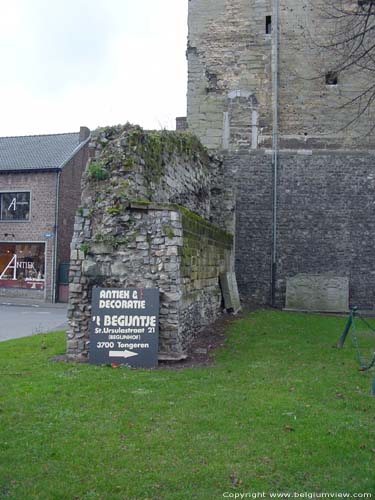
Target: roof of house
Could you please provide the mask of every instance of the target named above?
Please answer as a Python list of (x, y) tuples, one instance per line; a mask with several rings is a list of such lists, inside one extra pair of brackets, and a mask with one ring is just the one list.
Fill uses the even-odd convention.
[(66, 163), (82, 146), (86, 141), (80, 142), (80, 133), (63, 133), (65, 134), (42, 135), (11, 137), (0, 137), (0, 171), (48, 170), (49, 169), (61, 169)]

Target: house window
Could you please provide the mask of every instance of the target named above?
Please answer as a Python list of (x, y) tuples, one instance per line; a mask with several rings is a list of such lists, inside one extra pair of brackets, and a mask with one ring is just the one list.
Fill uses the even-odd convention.
[(272, 16), (266, 16), (265, 28), (265, 32), (267, 35), (271, 35), (272, 33)]
[(0, 243), (0, 287), (7, 288), (22, 288), (43, 290), (45, 285), (45, 243)]
[(30, 192), (2, 192), (0, 195), (0, 221), (25, 221), (29, 220), (30, 214)]

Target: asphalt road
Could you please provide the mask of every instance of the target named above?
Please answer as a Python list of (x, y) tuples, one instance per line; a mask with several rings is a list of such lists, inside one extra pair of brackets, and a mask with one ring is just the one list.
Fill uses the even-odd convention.
[(66, 307), (45, 307), (41, 306), (37, 307), (28, 306), (0, 305), (0, 341), (19, 338), (29, 336), (34, 334), (51, 332), (66, 329), (67, 319)]

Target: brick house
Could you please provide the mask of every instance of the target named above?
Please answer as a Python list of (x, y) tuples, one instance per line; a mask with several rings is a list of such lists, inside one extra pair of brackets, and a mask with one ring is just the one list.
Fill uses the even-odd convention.
[(80, 186), (81, 177), (88, 159), (88, 144), (91, 133), (87, 127), (81, 127), (79, 133), (74, 133), (0, 138), (0, 297), (29, 297), (49, 301), (67, 301), (67, 272), (70, 256), (70, 244), (73, 232), (75, 213), (79, 205), (81, 193)]

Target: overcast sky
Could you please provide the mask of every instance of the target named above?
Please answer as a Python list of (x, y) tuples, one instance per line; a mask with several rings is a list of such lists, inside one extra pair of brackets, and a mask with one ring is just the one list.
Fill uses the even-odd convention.
[(137, 123), (146, 128), (174, 128), (175, 117), (186, 115), (186, 77), (187, 0), (0, 0), (1, 9), (0, 24), (0, 59), (1, 63), (0, 96), (1, 109), (0, 136), (52, 133), (77, 131), (82, 124), (94, 130), (94, 127), (129, 122)]

